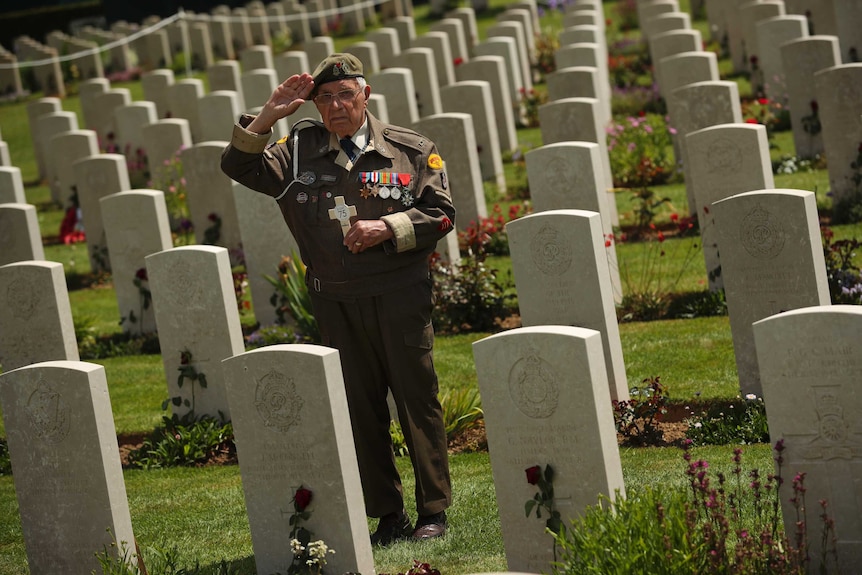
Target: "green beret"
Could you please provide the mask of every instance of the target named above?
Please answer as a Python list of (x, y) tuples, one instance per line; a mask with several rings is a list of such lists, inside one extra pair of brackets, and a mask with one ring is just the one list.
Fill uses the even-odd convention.
[(326, 83), (351, 78), (364, 77), (362, 64), (356, 56), (348, 53), (335, 53), (324, 59), (316, 68), (312, 75), (315, 87), (316, 88)]

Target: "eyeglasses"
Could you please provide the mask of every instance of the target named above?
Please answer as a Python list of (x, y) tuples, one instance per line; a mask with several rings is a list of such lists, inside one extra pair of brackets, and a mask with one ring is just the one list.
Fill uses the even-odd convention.
[(317, 105), (326, 106), (332, 104), (333, 100), (337, 98), (342, 105), (351, 103), (358, 93), (362, 91), (362, 87), (355, 90), (343, 90), (336, 93), (322, 93), (315, 96), (313, 100)]

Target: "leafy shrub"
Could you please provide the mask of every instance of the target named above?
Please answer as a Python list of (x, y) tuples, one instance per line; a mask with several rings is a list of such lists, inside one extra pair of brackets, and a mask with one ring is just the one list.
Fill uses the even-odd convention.
[(663, 415), (667, 413), (667, 404), (668, 400), (665, 387), (660, 383), (660, 377), (656, 376), (643, 380), (645, 386), (641, 388), (634, 387), (629, 390), (630, 400), (613, 400), (612, 404), (615, 424), (617, 432), (622, 435), (624, 443), (630, 445), (652, 445), (659, 444), (663, 438), (662, 430), (656, 425)]
[(829, 227), (823, 227), (822, 232), (823, 249), (832, 304), (862, 304), (862, 275), (860, 275), (860, 268), (855, 262), (855, 253), (862, 245), (857, 239), (834, 240), (834, 233)]
[(469, 252), (456, 267), (442, 261), (437, 256), (431, 259), (431, 273), (435, 303), (432, 313), (432, 320), (437, 330), (444, 333), (488, 331), (494, 328), (498, 319), (507, 316), (508, 310), (504, 302), (504, 289), (497, 280), (496, 271), (486, 266), (482, 258)]
[(666, 124), (667, 119), (655, 114), (645, 114), (641, 116), (629, 116), (624, 120), (612, 122), (607, 128), (609, 157), (614, 178), (614, 186), (629, 188), (644, 188), (663, 184), (669, 181), (675, 171), (671, 137), (676, 131)]
[(535, 38), (535, 43), (536, 57), (537, 61), (536, 66), (538, 71), (543, 78), (548, 74), (552, 73), (556, 70), (555, 55), (556, 51), (560, 48), (559, 35), (557, 31), (549, 27), (545, 27)]
[(236, 453), (233, 441), (233, 432), (231, 423), (208, 416), (197, 418), (172, 416), (163, 416), (161, 426), (156, 428), (144, 441), (142, 446), (129, 454), (130, 465), (137, 468), (148, 469), (176, 466), (189, 466), (206, 462), (219, 453), (226, 454)]
[(708, 445), (748, 444), (769, 442), (769, 433), (765, 407), (762, 399), (757, 397), (753, 394), (748, 394), (745, 399), (740, 398), (732, 403), (728, 404), (712, 404), (700, 413), (687, 419), (689, 426), (686, 436), (697, 446)]
[(468, 388), (445, 392), (440, 398), (441, 405), (443, 409), (444, 421), (447, 439), (451, 440), (459, 434), (468, 429), (475, 427), (479, 421), (483, 419), (484, 413), (481, 407), (481, 399), (477, 388)]
[(508, 211), (508, 220), (504, 221), (500, 204), (495, 204), (489, 217), (480, 218), (479, 222), (472, 221), (464, 231), (458, 233), (459, 249), (462, 254), (474, 253), (486, 255), (509, 255), (508, 239), (505, 229), (505, 225), (523, 215), (528, 212), (524, 205), (516, 204), (511, 205)]
[[(219, 563), (201, 567), (197, 561), (193, 568), (180, 567), (180, 553), (175, 542), (167, 546), (147, 546), (140, 550), (135, 543), (136, 552), (132, 552), (125, 540), (118, 544), (114, 539), (109, 547), (105, 547), (102, 552), (94, 554), (101, 568), (101, 575), (145, 575), (149, 574), (158, 575), (244, 575), (245, 571), (229, 564), (223, 558)], [(138, 565), (131, 563), (132, 558), (137, 559)]]
[(522, 87), (520, 90), (520, 108), (521, 112), (518, 118), (518, 123), (520, 127), (535, 128), (539, 126), (539, 107), (548, 101), (547, 93), (538, 91), (532, 87), (529, 91)]
[[(627, 498), (600, 496), (598, 505), (590, 508), (578, 519), (552, 536), (560, 550), (560, 560), (553, 566), (552, 573), (578, 575), (622, 573), (676, 574), (681, 573), (716, 574), (757, 574), (761, 573), (802, 575), (807, 572), (829, 572), (829, 565), (835, 566), (834, 549), (827, 549), (817, 566), (817, 560), (807, 556), (809, 527), (804, 520), (797, 523), (792, 542), (781, 530), (783, 520), (779, 503), (779, 489), (784, 481), (781, 476), (783, 441), (775, 445), (777, 474), (768, 473), (764, 479), (756, 468), (744, 474), (741, 466), (742, 449), (735, 449), (731, 482), (721, 472), (711, 479), (706, 460), (692, 461), (689, 443), (684, 449), (688, 487), (684, 489), (652, 488), (628, 492)], [(792, 482), (793, 502), (800, 514), (804, 513), (804, 474), (797, 474)], [(825, 513), (826, 501), (822, 502), (823, 542), (834, 542), (833, 520)]]
[(287, 315), (291, 317), (296, 324), (296, 332), (306, 343), (318, 343), (322, 341), (317, 322), (314, 316), (311, 300), (305, 280), (306, 267), (298, 256), (295, 252), (289, 257), (283, 257), (278, 267), (276, 278), (267, 275), (263, 276), (277, 289), (269, 301), (275, 306), (277, 315), (281, 324), (287, 323)]

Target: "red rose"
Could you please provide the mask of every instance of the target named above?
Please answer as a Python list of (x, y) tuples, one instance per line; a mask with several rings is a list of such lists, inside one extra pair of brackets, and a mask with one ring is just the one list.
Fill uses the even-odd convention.
[(525, 472), (526, 472), (527, 482), (532, 485), (536, 485), (540, 481), (541, 475), (541, 468), (537, 465), (526, 469)]
[(305, 510), (310, 503), (312, 499), (312, 492), (309, 490), (301, 487), (297, 489), (297, 490), (294, 496), (294, 501), (296, 509), (301, 512)]
[(136, 272), (135, 277), (136, 275), (136, 278), (142, 281), (146, 281), (148, 279), (147, 272), (146, 268), (139, 268)]

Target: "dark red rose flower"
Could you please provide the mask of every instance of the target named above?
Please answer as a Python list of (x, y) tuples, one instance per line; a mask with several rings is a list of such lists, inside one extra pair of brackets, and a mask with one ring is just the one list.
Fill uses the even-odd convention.
[(139, 268), (136, 272), (135, 277), (140, 280), (145, 281), (148, 279), (147, 272), (146, 268)]
[(296, 509), (301, 512), (305, 510), (310, 503), (312, 499), (312, 492), (309, 490), (301, 487), (297, 489), (297, 490), (294, 496), (294, 500)]
[(537, 485), (541, 477), (541, 468), (537, 465), (526, 469), (525, 472), (526, 472), (527, 482), (532, 485)]

